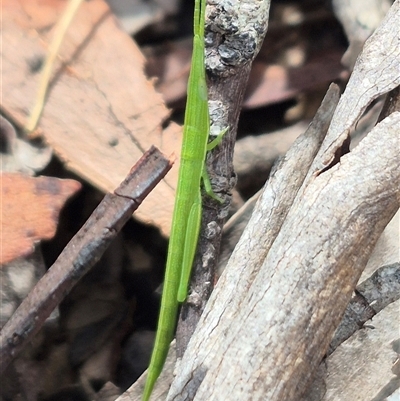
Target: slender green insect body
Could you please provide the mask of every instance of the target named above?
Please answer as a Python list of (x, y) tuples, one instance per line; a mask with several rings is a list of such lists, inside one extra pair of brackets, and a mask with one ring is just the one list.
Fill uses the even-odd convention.
[[(207, 91), (205, 69), (205, 55), (204, 32), (206, 0), (195, 0), (194, 23), (194, 36), (191, 71), (189, 76), (180, 166), (167, 260), (161, 307), (156, 337), (142, 400), (148, 401), (155, 383), (163, 368), (174, 332), (179, 303), (186, 299), (188, 283), (198, 240), (201, 221), (202, 204), (201, 197), (201, 178), (206, 174), (204, 168), (206, 152), (210, 148), (207, 144), (208, 140), (210, 123), (207, 96)], [(210, 195), (217, 199), (215, 195)]]

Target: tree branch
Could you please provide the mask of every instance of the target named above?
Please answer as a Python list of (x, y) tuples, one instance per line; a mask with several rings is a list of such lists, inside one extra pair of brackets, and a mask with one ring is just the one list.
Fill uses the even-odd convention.
[(398, 34), (397, 22), (400, 15), (399, 4), (397, 0), (381, 25), (368, 40), (332, 119), (327, 135), (312, 162), (302, 186), (282, 212), (281, 206), (289, 196), (279, 188), (298, 171), (287, 167), (303, 155), (291, 150), (266, 186), (249, 223), (207, 305), (180, 365), (167, 399), (175, 401), (225, 399), (284, 401), (297, 400), (305, 390), (324, 355), (377, 239), (399, 207), (400, 197), (400, 161), (398, 157), (400, 113), (396, 111), (380, 122), (352, 152), (347, 153), (348, 134), (372, 100), (400, 85)]
[(127, 177), (112, 194), (107, 194), (84, 225), (64, 249), (56, 261), (23, 301), (13, 315), (0, 332), (0, 372), (4, 371), (9, 364), (40, 329), (47, 318), (73, 287), (89, 270), (99, 259), (123, 226), (150, 192), (172, 167), (172, 163), (156, 148), (152, 146), (133, 167)]
[(270, 0), (257, 1), (249, 0), (233, 1), (209, 1), (207, 8), (206, 23), (206, 69), (208, 77), (209, 102), (211, 125), (211, 134), (218, 134), (224, 127), (229, 127), (229, 132), (225, 134), (221, 145), (208, 154), (207, 167), (214, 191), (226, 200), (222, 206), (204, 196), (203, 217), (199, 243), (194, 263), (191, 284), (191, 295), (182, 307), (177, 333), (177, 347), (178, 357), (181, 357), (202, 313), (216, 281), (216, 268), (222, 232), (222, 227), (229, 210), (231, 193), (235, 180), (232, 162), (239, 115), (252, 63), (260, 48), (267, 30)]

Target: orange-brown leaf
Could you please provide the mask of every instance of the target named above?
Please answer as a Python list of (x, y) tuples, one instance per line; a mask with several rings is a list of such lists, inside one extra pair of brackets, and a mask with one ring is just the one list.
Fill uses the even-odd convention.
[(0, 263), (4, 264), (20, 256), (26, 255), (32, 251), (35, 242), (41, 239), (50, 239), (55, 235), (60, 210), (68, 198), (78, 191), (81, 187), (80, 183), (74, 180), (49, 177), (31, 177), (16, 173), (1, 173), (1, 192), (0, 196), (2, 201), (0, 219), (0, 242), (1, 246)]

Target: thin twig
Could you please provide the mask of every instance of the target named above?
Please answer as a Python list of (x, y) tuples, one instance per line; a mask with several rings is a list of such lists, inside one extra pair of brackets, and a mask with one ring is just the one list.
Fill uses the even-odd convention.
[(172, 167), (172, 162), (168, 159), (156, 148), (152, 147), (142, 157), (131, 170), (127, 177), (112, 194), (107, 194), (84, 225), (64, 249), (56, 261), (29, 294), (0, 332), (0, 372), (1, 374), (31, 338), (39, 331), (45, 320), (73, 287), (100, 258), (113, 239), (145, 198)]

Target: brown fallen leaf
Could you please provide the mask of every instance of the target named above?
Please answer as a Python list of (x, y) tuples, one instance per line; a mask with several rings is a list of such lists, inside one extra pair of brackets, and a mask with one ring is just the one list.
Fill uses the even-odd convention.
[[(156, 92), (152, 83), (144, 74), (145, 59), (133, 40), (121, 30), (117, 21), (104, 0), (94, 0), (82, 3), (69, 28), (61, 46), (59, 58), (56, 63), (45, 107), (38, 127), (43, 137), (68, 168), (104, 192), (111, 192), (122, 181), (132, 165), (150, 145), (156, 145), (166, 154), (179, 153), (181, 128), (174, 123), (163, 129), (163, 125), (169, 116), (169, 111), (165, 106), (161, 95)], [(3, 41), (1, 73), (3, 77), (2, 92), (8, 94), (1, 99), (1, 107), (20, 125), (24, 125), (35, 98), (39, 79), (37, 67), (45, 56), (54, 31), (54, 27), (65, 7), (65, 0), (42, 1), (36, 0), (4, 0), (2, 4), (3, 22), (2, 31)], [(157, 225), (165, 235), (169, 233), (178, 165), (146, 200), (136, 215), (140, 220)]]
[(60, 210), (68, 198), (74, 194), (81, 188), (81, 184), (74, 180), (49, 177), (38, 177), (34, 178), (16, 173), (1, 173), (1, 195), (2, 204), (0, 218), (0, 241), (2, 248), (0, 254), (0, 264), (5, 264), (18, 257), (29, 254), (33, 251), (35, 242), (44, 239), (51, 239), (55, 234)]
[(253, 66), (245, 96), (244, 107), (250, 109), (259, 107), (287, 100), (294, 97), (305, 90), (310, 90), (338, 79), (344, 69), (340, 64), (342, 53), (338, 51), (330, 51), (318, 56), (311, 60), (307, 60), (305, 64), (296, 68), (290, 68), (280, 65), (269, 65), (262, 61), (256, 61)]

